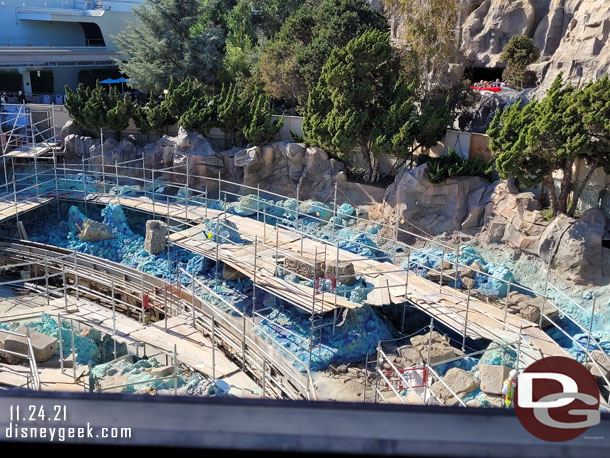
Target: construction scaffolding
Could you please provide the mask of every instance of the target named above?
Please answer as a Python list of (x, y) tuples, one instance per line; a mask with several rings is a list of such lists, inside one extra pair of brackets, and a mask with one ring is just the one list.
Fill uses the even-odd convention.
[[(104, 155), (85, 158), (78, 164), (58, 164), (56, 153), (52, 151), (53, 168), (40, 171), (36, 165), (25, 172), (15, 173), (14, 162), (11, 168), (11, 185), (5, 181), (5, 193), (0, 198), (0, 208), (5, 205), (8, 213), (18, 219), (22, 210), (18, 204), (28, 198), (64, 200), (83, 202), (87, 213), (87, 205), (116, 203), (167, 221), (170, 229), (170, 243), (216, 261), (216, 286), (219, 280), (218, 262), (229, 265), (253, 281), (252, 317), (236, 309), (243, 321), (240, 332), (243, 365), (256, 373), (259, 380), (268, 378), (268, 368), (273, 367), (273, 356), (268, 348), (262, 362), (253, 357), (248, 367), (246, 348), (248, 325), (264, 333), (260, 323), (270, 321), (256, 302), (256, 291), (260, 289), (310, 314), (310, 337), (301, 343), (309, 354), (309, 361), (296, 360), (307, 368), (306, 379), (282, 364), (283, 372), (292, 372), (291, 380), (305, 397), (312, 399), (311, 356), (321, 344), (322, 326), (331, 326), (334, 333), (340, 312), (363, 306), (350, 300), (336, 287), (342, 283), (341, 267), (351, 263), (366, 281), (367, 304), (374, 306), (395, 304), (403, 307), (403, 327), (406, 308), (413, 305), (463, 337), (463, 349), (467, 338), (479, 339), (532, 348), (520, 363), (527, 364), (544, 356), (567, 355), (541, 328), (546, 325), (556, 328), (586, 354), (586, 361), (600, 368), (590, 352), (597, 350), (610, 360), (590, 331), (557, 305), (552, 296), (560, 296), (572, 306), (591, 316), (589, 322), (604, 316), (585, 309), (558, 289), (547, 279), (543, 292), (519, 286), (520, 290), (543, 298), (544, 304), (537, 324), (509, 314), (509, 294), (502, 309), (480, 300), (470, 289), (460, 290), (447, 284), (457, 285), (460, 272), (467, 267), (476, 273), (505, 286), (510, 293), (515, 284), (460, 263), (460, 248), (454, 248), (408, 229), (409, 223), (396, 218), (394, 224), (373, 221), (354, 215), (349, 216), (355, 223), (348, 227), (355, 233), (366, 235), (360, 226), (373, 223), (379, 226), (377, 254), (371, 257), (357, 255), (340, 248), (340, 244), (347, 241), (341, 233), (342, 225), (337, 205), (337, 189), (335, 185), (330, 222), (319, 215), (302, 213), (298, 187), (294, 210), (279, 206), (288, 197), (214, 177), (199, 176), (192, 173), (190, 164), (158, 169), (145, 168), (145, 157), (107, 165)], [(411, 256), (418, 241), (440, 249), (439, 269), (432, 269), (414, 261)], [(212, 303), (206, 303), (192, 291), (189, 299), (200, 306), (208, 320), (207, 329), (224, 320)], [(228, 204), (248, 194), (256, 201), (249, 217), (228, 213)], [(438, 274), (439, 281), (435, 283), (396, 266), (405, 261), (411, 267), (425, 268)], [(556, 310), (588, 337), (586, 346), (572, 336), (557, 317)], [(322, 238), (308, 231), (306, 221), (331, 226), (329, 237)], [(230, 238), (234, 225), (238, 228), (242, 243)], [(448, 253), (454, 254), (451, 270), (444, 267)], [(140, 303), (144, 293), (158, 287), (153, 284), (139, 290)], [(214, 289), (206, 287), (217, 301), (225, 302)], [(191, 277), (192, 288), (204, 288), (203, 284)], [(357, 240), (348, 240), (351, 244), (364, 248), (371, 248)], [(177, 288), (171, 285), (164, 287), (164, 311), (168, 288)], [(286, 273), (293, 275), (299, 282), (284, 279)], [(321, 319), (328, 313), (334, 314), (331, 322)], [(197, 316), (196, 307), (191, 304), (189, 309)], [(284, 209), (283, 217), (273, 210)], [(335, 272), (329, 274), (331, 261)], [(144, 316), (143, 305), (137, 312)], [(417, 241), (406, 244), (406, 238)], [(430, 368), (429, 377), (435, 377)]]

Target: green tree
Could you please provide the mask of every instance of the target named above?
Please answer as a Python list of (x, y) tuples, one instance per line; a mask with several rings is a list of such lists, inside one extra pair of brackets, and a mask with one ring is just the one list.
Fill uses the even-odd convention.
[(205, 84), (212, 85), (215, 81), (215, 77), (222, 62), (224, 43), (224, 34), (221, 28), (209, 22), (202, 24), (202, 17), (211, 6), (198, 0), (148, 0), (141, 6), (133, 8), (137, 21), (115, 37), (121, 53), (127, 60), (117, 60), (120, 70), (136, 81), (140, 87), (160, 92), (167, 88), (172, 77), (179, 83), (190, 76)]
[(236, 84), (229, 86), (224, 86), (218, 103), (217, 112), (218, 127), (230, 136), (231, 145), (234, 146), (238, 144), (237, 134), (243, 134), (243, 130), (249, 118), (250, 112), (247, 98), (243, 95)]
[(210, 98), (203, 96), (200, 98), (193, 101), (186, 111), (179, 117), (178, 124), (188, 131), (192, 131), (207, 135), (210, 129), (216, 125), (216, 98)]
[(279, 120), (273, 122), (272, 118), (273, 113), (269, 97), (261, 91), (256, 91), (251, 103), (249, 120), (243, 130), (243, 134), (250, 145), (262, 145), (270, 143), (275, 137), (283, 125), (284, 121), (283, 117)]
[[(392, 105), (391, 98), (395, 91), (396, 73), (388, 34), (377, 30), (369, 30), (351, 41), (343, 48), (334, 50), (324, 66), (318, 83), (310, 94), (303, 127), (306, 135), (316, 144), (342, 159), (348, 159), (358, 149), (366, 166), (365, 181), (372, 182), (377, 179), (380, 153), (387, 150), (395, 139), (401, 144), (403, 140), (398, 132), (388, 132), (384, 125), (386, 110)], [(405, 119), (406, 130), (411, 119)], [(409, 100), (406, 93), (400, 98)], [(395, 110), (410, 112), (400, 107)]]
[(90, 96), (91, 89), (80, 83), (78, 86), (76, 91), (72, 91), (68, 85), (65, 85), (65, 96), (64, 105), (71, 117), (75, 122), (77, 124), (82, 127), (86, 127), (86, 120), (84, 112), (85, 105)]
[(574, 102), (570, 109), (583, 123), (588, 142), (588, 148), (584, 149), (580, 157), (586, 161), (589, 169), (584, 179), (574, 191), (573, 202), (569, 209), (568, 214), (572, 216), (576, 208), (577, 203), (596, 169), (601, 167), (606, 174), (610, 174), (610, 79), (607, 74), (601, 79), (589, 83), (581, 90), (575, 93)]
[(163, 103), (168, 114), (173, 118), (174, 122), (180, 119), (182, 115), (193, 107), (201, 99), (205, 97), (205, 88), (196, 80), (188, 77), (178, 84), (173, 78), (170, 81), (169, 87)]
[(257, 58), (255, 50), (256, 44), (258, 40), (257, 33), (253, 20), (253, 7), (250, 0), (239, 0), (237, 4), (226, 16), (226, 21), (228, 32), (226, 43), (226, 52), (224, 60), (224, 64), (225, 70), (231, 80), (243, 81), (251, 76)]
[(514, 35), (504, 47), (500, 58), (507, 63), (503, 75), (504, 80), (511, 86), (516, 89), (520, 90), (529, 85), (527, 79), (527, 68), (540, 57), (540, 49), (534, 43), (533, 39), (522, 35)]
[[(553, 213), (572, 213), (580, 196), (575, 195), (570, 208), (568, 204), (573, 185), (572, 173), (575, 160), (580, 157), (586, 157), (591, 150), (591, 141), (583, 122), (583, 113), (579, 111), (579, 93), (572, 86), (564, 84), (561, 73), (556, 79), (544, 98), (539, 102), (533, 102), (522, 108), (516, 104), (504, 110), (502, 114), (496, 113), (488, 131), (491, 140), (490, 147), (496, 159), (496, 168), (502, 178), (518, 178), (524, 185), (533, 186), (545, 181), (548, 186)], [(562, 177), (558, 195), (556, 192), (552, 175), (554, 171), (562, 171)]]
[(113, 87), (110, 91), (107, 101), (107, 106), (108, 110), (106, 116), (107, 127), (115, 133), (117, 140), (120, 140), (121, 132), (129, 126), (130, 119), (134, 116), (135, 112), (134, 103), (130, 94), (127, 94), (123, 97), (121, 97), (117, 89)]
[(97, 132), (104, 128), (108, 127), (107, 115), (109, 110), (108, 98), (104, 89), (98, 81), (93, 89), (89, 93), (89, 97), (85, 104), (82, 114), (84, 119), (84, 127), (92, 131)]
[(384, 112), (377, 128), (378, 133), (371, 148), (376, 153), (396, 156), (397, 162), (388, 175), (401, 166), (412, 157), (416, 142), (418, 122), (418, 113), (416, 103), (416, 86), (414, 81), (408, 85), (402, 75), (396, 82), (389, 99), (391, 103)]
[(384, 5), (388, 14), (404, 19), (399, 30), (395, 30), (403, 57), (403, 62), (407, 75), (411, 78), (417, 78), (422, 84), (422, 89), (426, 95), (431, 93), (434, 86), (452, 85), (456, 82), (451, 66), (462, 61), (462, 55), (459, 48), (459, 26), (458, 21), (462, 7), (454, 0), (385, 0)]
[(257, 77), (268, 94), (275, 99), (284, 100), (304, 106), (307, 102), (308, 95), (318, 82), (322, 68), (334, 49), (344, 47), (351, 40), (369, 29), (388, 31), (388, 25), (384, 16), (369, 6), (365, 0), (323, 0), (319, 2), (310, 0), (303, 2), (302, 6), (288, 17), (280, 30), (266, 46), (259, 62)]
[(552, 159), (549, 155), (541, 154), (528, 146), (527, 139), (530, 128), (535, 124), (539, 109), (538, 102), (534, 101), (523, 107), (518, 103), (512, 104), (503, 111), (497, 111), (487, 132), (490, 137), (490, 147), (495, 159), (496, 169), (502, 179), (517, 178), (524, 186), (533, 187), (538, 185), (548, 178), (549, 180), (553, 169)]

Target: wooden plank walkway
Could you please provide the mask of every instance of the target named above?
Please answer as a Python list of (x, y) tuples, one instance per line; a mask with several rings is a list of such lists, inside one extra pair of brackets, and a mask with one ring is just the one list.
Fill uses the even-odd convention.
[[(423, 311), (457, 332), (475, 339), (482, 338), (498, 342), (515, 343), (519, 338), (519, 331), (542, 356), (568, 356), (566, 352), (535, 324), (511, 314), (507, 315), (505, 325), (503, 311), (472, 296), (469, 300), (465, 292), (446, 286), (441, 286), (426, 279), (405, 271), (391, 263), (368, 259), (328, 244), (305, 238), (288, 229), (280, 228), (276, 234), (275, 227), (247, 217), (226, 214), (222, 211), (175, 203), (157, 203), (146, 197), (129, 197), (121, 196), (120, 201), (121, 205), (137, 210), (156, 214), (159, 218), (168, 217), (198, 225), (205, 219), (225, 218), (236, 224), (241, 237), (247, 241), (244, 245), (219, 245), (219, 258), (249, 277), (254, 278), (254, 238), (258, 236), (256, 281), (280, 297), (285, 298), (303, 310), (312, 311), (313, 289), (279, 279), (273, 275), (273, 269), (267, 267), (275, 254), (276, 236), (278, 248), (296, 258), (308, 262), (314, 259), (315, 251), (322, 253), (326, 251), (328, 259), (338, 259), (340, 264), (352, 262), (356, 273), (364, 277), (367, 283), (378, 288), (368, 295), (370, 305), (402, 304), (407, 300)], [(211, 258), (216, 257), (216, 244), (207, 240), (202, 233), (202, 226), (196, 226), (169, 236), (173, 243)], [(335, 294), (325, 293), (324, 298), (316, 301), (316, 310), (329, 311), (335, 309)], [(88, 201), (99, 204), (118, 203), (120, 199), (115, 195), (89, 194)], [(361, 306), (336, 295), (336, 308), (355, 308)], [(82, 199), (82, 193), (73, 193), (72, 198)]]
[(47, 153), (51, 152), (52, 150), (51, 146), (43, 145), (38, 145), (33, 147), (22, 147), (16, 148), (11, 151), (4, 154), (5, 157), (10, 157), (18, 159), (28, 159), (39, 158)]
[[(180, 317), (168, 318), (168, 329), (166, 333), (164, 321), (148, 325), (144, 325), (133, 319), (117, 312), (115, 319), (117, 333), (115, 337), (117, 341), (132, 344), (143, 342), (172, 353), (176, 344), (178, 359), (199, 372), (211, 378), (214, 374), (212, 367), (212, 345), (210, 340), (192, 327), (188, 318)], [(0, 298), (0, 321), (9, 321), (37, 317), (42, 313), (54, 315), (61, 314), (62, 319), (73, 319), (113, 335), (113, 322), (112, 311), (82, 298), (68, 297), (68, 308), (71, 313), (66, 313), (64, 299), (62, 298), (50, 301), (50, 305), (39, 305), (29, 297)], [(252, 396), (260, 391), (259, 387), (232, 361), (221, 351), (217, 349), (214, 356), (216, 366), (215, 377), (224, 380), (236, 389), (236, 394), (240, 396)], [(72, 369), (67, 369), (64, 375), (53, 378), (51, 374), (57, 371), (40, 367), (43, 389), (65, 389), (54, 384), (73, 384)], [(0, 384), (10, 384), (14, 386), (25, 386), (26, 378), (3, 371), (0, 366)], [(22, 368), (29, 371), (27, 367)]]
[(36, 196), (24, 198), (19, 198), (16, 204), (12, 199), (8, 200), (13, 195), (2, 193), (0, 198), (4, 198), (0, 202), (0, 222), (3, 222), (15, 217), (17, 213), (22, 214), (38, 208), (54, 200), (54, 197), (42, 197), (44, 196), (36, 197)]

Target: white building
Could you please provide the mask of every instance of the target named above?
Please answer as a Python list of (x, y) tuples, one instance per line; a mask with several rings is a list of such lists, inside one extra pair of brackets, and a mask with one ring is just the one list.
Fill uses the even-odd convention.
[(136, 19), (131, 9), (141, 4), (141, 0), (0, 0), (0, 89), (5, 89), (8, 80), (14, 89), (18, 84), (26, 94), (46, 93), (63, 94), (65, 83), (72, 87), (78, 85), (78, 71), (111, 67), (115, 67), (114, 59), (119, 57), (113, 36), (125, 28), (128, 21)]

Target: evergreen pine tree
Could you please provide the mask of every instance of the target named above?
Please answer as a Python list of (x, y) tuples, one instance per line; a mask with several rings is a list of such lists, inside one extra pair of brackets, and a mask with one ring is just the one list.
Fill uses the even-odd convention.
[(249, 144), (254, 145), (262, 145), (270, 143), (275, 137), (283, 125), (284, 121), (283, 116), (280, 120), (274, 121), (271, 119), (273, 114), (269, 98), (266, 94), (255, 90), (255, 95), (252, 100), (250, 120), (243, 130), (244, 135)]
[(65, 95), (64, 106), (76, 124), (82, 127), (86, 127), (86, 120), (84, 112), (85, 105), (90, 96), (90, 89), (83, 84), (81, 82), (77, 87), (77, 91), (72, 91), (68, 85), (65, 85)]

